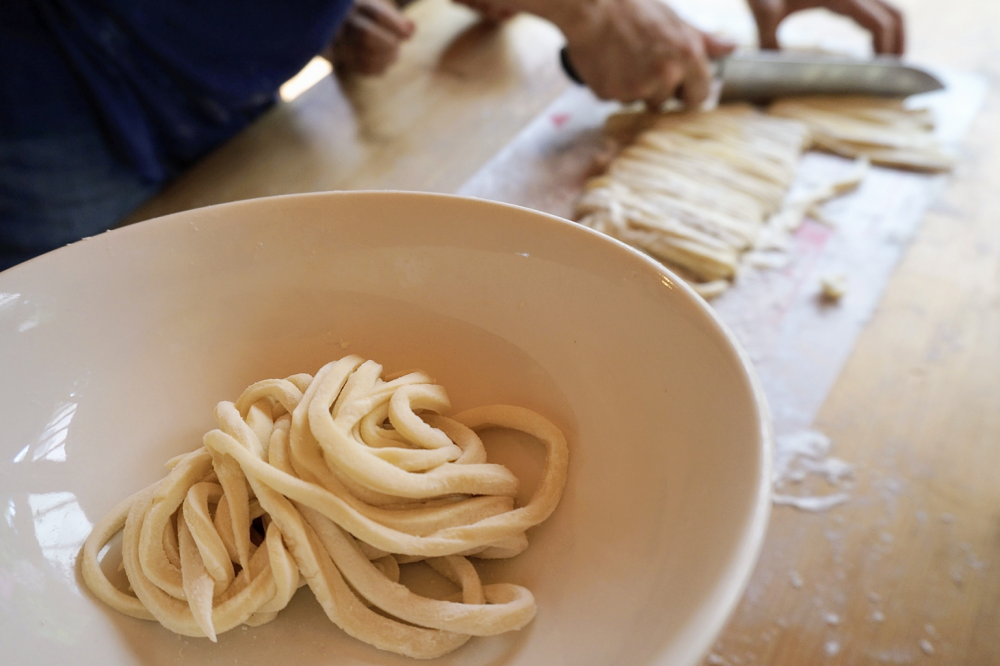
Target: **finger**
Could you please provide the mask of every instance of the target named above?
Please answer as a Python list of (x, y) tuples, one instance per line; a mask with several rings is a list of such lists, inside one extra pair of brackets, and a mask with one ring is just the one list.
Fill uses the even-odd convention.
[(384, 52), (395, 52), (398, 48), (400, 37), (375, 21), (363, 15), (355, 15), (351, 22), (354, 34), (354, 42), (365, 50), (377, 53)]
[(852, 0), (841, 5), (840, 4), (830, 7), (834, 11), (848, 16), (871, 33), (874, 51), (878, 54), (893, 53), (895, 46), (895, 35), (894, 22), (891, 14), (875, 0)]
[(711, 88), (711, 70), (706, 55), (704, 43), (704, 36), (696, 29), (690, 28), (687, 32), (687, 41), (686, 48), (682, 50), (683, 78), (679, 85), (682, 87), (681, 98), (688, 108), (699, 108), (708, 96)]
[(661, 111), (664, 104), (673, 97), (672, 93), (657, 93), (644, 100), (644, 102), (648, 110), (655, 113)]
[(775, 50), (779, 49), (777, 34), (778, 27), (786, 14), (784, 3), (780, 0), (757, 0), (750, 4), (758, 30), (759, 48), (766, 50)]
[(357, 49), (350, 53), (347, 63), (348, 69), (354, 73), (369, 76), (377, 76), (385, 73), (391, 65), (395, 63), (398, 58), (398, 49), (391, 49), (380, 51), (365, 49)]
[(892, 18), (894, 24), (895, 40), (895, 47), (892, 52), (894, 55), (901, 56), (905, 53), (906, 37), (905, 22), (903, 12), (893, 5), (883, 0), (878, 0), (878, 2), (889, 14)]
[(686, 76), (680, 85), (680, 97), (687, 107), (691, 109), (700, 108), (710, 94), (712, 78), (710, 70), (704, 60), (690, 68)]
[(671, 60), (664, 64), (663, 68), (655, 80), (656, 84), (651, 92), (641, 96), (648, 108), (655, 111), (660, 109), (665, 102), (677, 96), (684, 81), (686, 72), (683, 64), (675, 60)]
[(367, 75), (381, 75), (393, 64), (397, 61), (399, 53), (398, 45), (389, 48), (369, 49), (363, 49), (358, 53), (359, 67), (359, 71)]
[(627, 102), (640, 101), (645, 102), (650, 108), (657, 107), (670, 98), (673, 88), (665, 83), (662, 76), (658, 73), (645, 78), (635, 86), (624, 85), (623, 88), (633, 88), (628, 92), (619, 96)]
[(415, 25), (413, 21), (400, 12), (394, 7), (380, 0), (359, 0), (356, 6), (361, 13), (387, 31), (401, 39), (409, 38), (415, 30)]
[(735, 50), (736, 46), (734, 42), (705, 33), (701, 33), (705, 52), (709, 58), (720, 58), (730, 54)]

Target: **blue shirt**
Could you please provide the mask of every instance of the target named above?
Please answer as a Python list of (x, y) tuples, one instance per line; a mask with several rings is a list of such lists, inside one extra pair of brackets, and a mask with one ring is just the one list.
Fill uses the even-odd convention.
[(250, 123), (275, 102), (278, 88), (331, 41), (352, 0), (4, 0), (0, 6), (0, 140), (67, 135), (97, 123), (115, 155), (152, 183), (166, 180)]

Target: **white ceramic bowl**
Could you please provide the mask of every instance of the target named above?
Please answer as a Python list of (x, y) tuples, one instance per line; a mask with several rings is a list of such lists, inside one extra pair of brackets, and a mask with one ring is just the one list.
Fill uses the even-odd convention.
[[(742, 593), (758, 553), (767, 521), (771, 442), (764, 401), (747, 358), (705, 304), (666, 270), (641, 255), (580, 226), (523, 208), (445, 196), (385, 192), (300, 195), (241, 202), (177, 214), (88, 239), (0, 274), (0, 578), (0, 656), (9, 664), (405, 664), (413, 661), (370, 648), (330, 624), (306, 587), (271, 625), (222, 634), (218, 643), (176, 636), (156, 624), (120, 616), (93, 599), (80, 582), (75, 558), (90, 526), (123, 497), (163, 476), (166, 459), (197, 447), (213, 421), (213, 406), (258, 379), (314, 371), (325, 362), (353, 352), (381, 362), (388, 371), (422, 367), (447, 388), (455, 409), (500, 402), (531, 407), (564, 428), (571, 443), (570, 477), (556, 514), (529, 534), (532, 544), (521, 557), (485, 566), (484, 578), (522, 583), (535, 593), (540, 612), (521, 632), (471, 642), (439, 662), (468, 665), (692, 665), (703, 657)], [(497, 455), (527, 474), (542, 456), (530, 446), (498, 441)]]

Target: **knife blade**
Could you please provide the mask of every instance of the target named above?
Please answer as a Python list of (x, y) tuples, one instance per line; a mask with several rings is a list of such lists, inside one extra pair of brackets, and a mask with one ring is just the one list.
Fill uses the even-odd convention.
[[(720, 101), (766, 102), (781, 97), (824, 94), (839, 95), (849, 94), (900, 97), (941, 89), (944, 85), (930, 73), (890, 57), (879, 57), (864, 60), (839, 56), (791, 54), (779, 52), (739, 52), (712, 62), (713, 77), (721, 83)], [(564, 47), (560, 53), (560, 60), (567, 75), (578, 84), (583, 84)]]
[(768, 101), (782, 97), (823, 94), (828, 95), (864, 95), (894, 97), (904, 97), (943, 88), (943, 84), (931, 74), (919, 68), (904, 64), (896, 58), (880, 57), (864, 60), (838, 56), (792, 54), (788, 55), (777, 52), (753, 52), (734, 54), (717, 61), (717, 76), (722, 82), (721, 101)]

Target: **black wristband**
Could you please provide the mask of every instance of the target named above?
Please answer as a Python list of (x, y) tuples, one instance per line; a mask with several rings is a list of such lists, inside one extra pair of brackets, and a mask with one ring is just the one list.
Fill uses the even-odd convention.
[(576, 70), (569, 57), (567, 47), (563, 46), (560, 50), (559, 54), (560, 62), (564, 71), (568, 78), (578, 85), (585, 85), (584, 82)]

